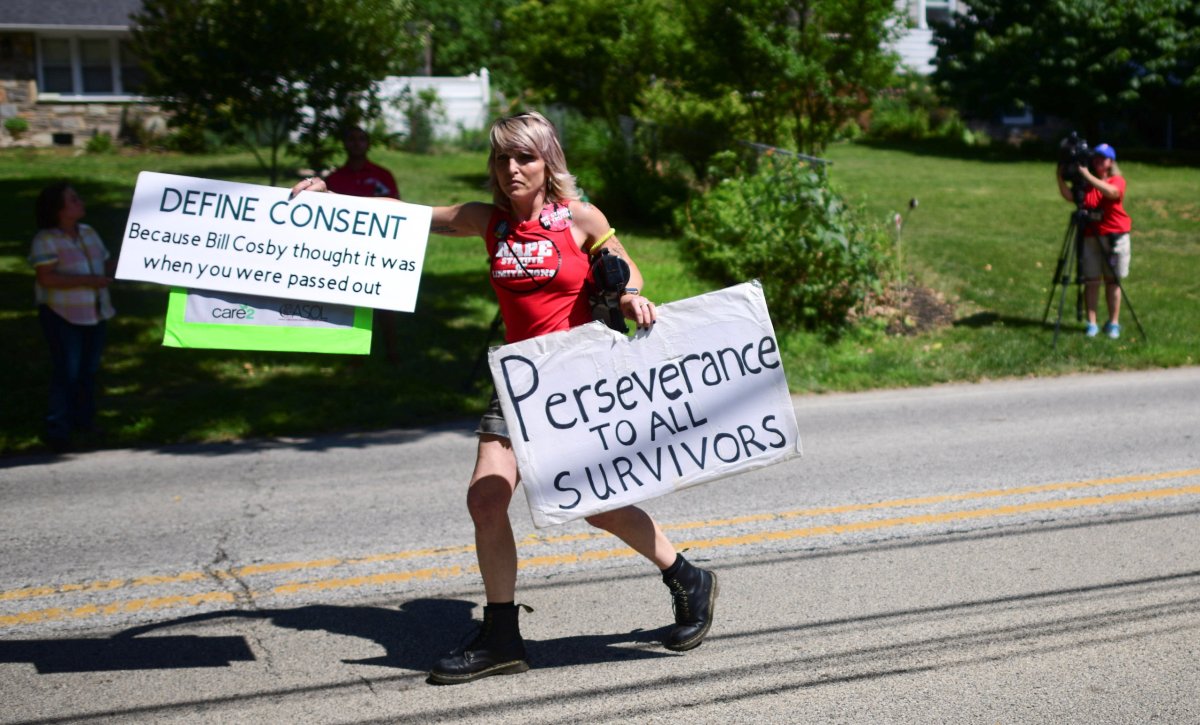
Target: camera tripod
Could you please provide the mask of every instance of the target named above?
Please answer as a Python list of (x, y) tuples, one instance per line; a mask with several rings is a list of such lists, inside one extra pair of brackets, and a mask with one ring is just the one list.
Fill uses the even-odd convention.
[[(1071, 213), (1051, 284), (1051, 289), (1047, 300), (1042, 322), (1046, 323), (1057, 285), (1063, 286), (1059, 294), (1058, 313), (1054, 328), (1053, 346), (1055, 350), (1061, 326), (1067, 288), (1072, 282), (1068, 271), (1074, 267), (1075, 275), (1073, 283), (1077, 285), (1076, 306), (1076, 320), (1083, 320), (1083, 282), (1082, 258), (1084, 239), (1084, 231), (1089, 219), (1089, 211), (1083, 207), (1081, 195), (1076, 193), (1076, 210)], [(1106, 277), (1113, 279), (1121, 294), (1122, 303), (1127, 307), (1143, 340), (1149, 341), (1145, 332), (1110, 260), (1110, 254), (1100, 254)]]

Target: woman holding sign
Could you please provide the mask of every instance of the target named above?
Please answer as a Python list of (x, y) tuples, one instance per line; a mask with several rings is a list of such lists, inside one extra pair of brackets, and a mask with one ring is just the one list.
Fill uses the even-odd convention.
[[(491, 147), (488, 164), (493, 203), (471, 202), (455, 206), (434, 208), (430, 231), (447, 236), (479, 236), (484, 240), (490, 260), (490, 274), (510, 343), (589, 323), (594, 318), (588, 296), (589, 256), (605, 249), (627, 261), (631, 278), (619, 304), (626, 318), (647, 329), (656, 321), (655, 305), (640, 293), (642, 277), (599, 209), (582, 201), (552, 124), (538, 113), (523, 113), (496, 121), (490, 131)], [(494, 397), (478, 428), (477, 460), (468, 489), (468, 508), (474, 524), (477, 556), (487, 599), (482, 630), (464, 649), (437, 661), (429, 676), (436, 684), (463, 684), (489, 675), (518, 673), (528, 670), (515, 601), (517, 554), (508, 508), (520, 475), (499, 401)], [(663, 641), (668, 650), (683, 651), (699, 646), (710, 628), (718, 586), (714, 573), (693, 566), (678, 553), (654, 520), (641, 509), (631, 506), (587, 517), (589, 524), (612, 533), (659, 568), (673, 598), (675, 622)], [(325, 191), (320, 178), (300, 182), (295, 191)]]

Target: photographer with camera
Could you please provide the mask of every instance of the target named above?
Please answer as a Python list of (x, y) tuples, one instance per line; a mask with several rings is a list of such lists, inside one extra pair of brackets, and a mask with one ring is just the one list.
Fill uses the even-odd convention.
[[(1075, 159), (1059, 163), (1057, 169), (1057, 182), (1063, 198), (1089, 212), (1081, 255), (1087, 325), (1084, 333), (1092, 338), (1101, 330), (1097, 326), (1097, 311), (1100, 281), (1104, 279), (1109, 318), (1102, 329), (1112, 340), (1120, 337), (1119, 315), (1122, 295), (1119, 281), (1128, 275), (1131, 252), (1130, 242), (1131, 220), (1122, 206), (1127, 184), (1116, 163), (1116, 152), (1109, 144), (1100, 144), (1092, 150), (1088, 164)], [(1086, 141), (1079, 145), (1086, 152)]]

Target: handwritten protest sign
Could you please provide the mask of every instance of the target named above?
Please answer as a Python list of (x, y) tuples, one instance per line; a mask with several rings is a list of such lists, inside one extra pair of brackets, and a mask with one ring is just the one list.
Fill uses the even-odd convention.
[(680, 489), (799, 456), (801, 442), (777, 344), (761, 288), (756, 284), (745, 284), (660, 307), (660, 317), (652, 329), (627, 338), (597, 323), (492, 349), (488, 357), (535, 525), (543, 527), (626, 506)]
[(241, 293), (284, 299), (378, 308), (412, 312), (415, 306), (432, 210), (424, 206), (341, 195), (304, 193), (289, 201), (288, 189), (148, 172), (139, 173), (117, 269), (116, 277), (188, 288)]

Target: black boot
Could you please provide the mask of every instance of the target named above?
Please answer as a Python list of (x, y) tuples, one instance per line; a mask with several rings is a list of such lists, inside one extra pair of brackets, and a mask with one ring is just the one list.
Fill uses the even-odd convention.
[(493, 675), (521, 673), (529, 670), (523, 640), (520, 634), (518, 620), (519, 606), (526, 605), (501, 604), (484, 606), (484, 619), (479, 633), (463, 651), (446, 656), (436, 663), (429, 674), (428, 683), (433, 684), (462, 684)]
[(718, 590), (717, 578), (713, 572), (696, 567), (679, 555), (674, 565), (663, 572), (663, 580), (671, 590), (676, 623), (664, 638), (664, 647), (674, 651), (686, 651), (699, 646), (710, 629)]

